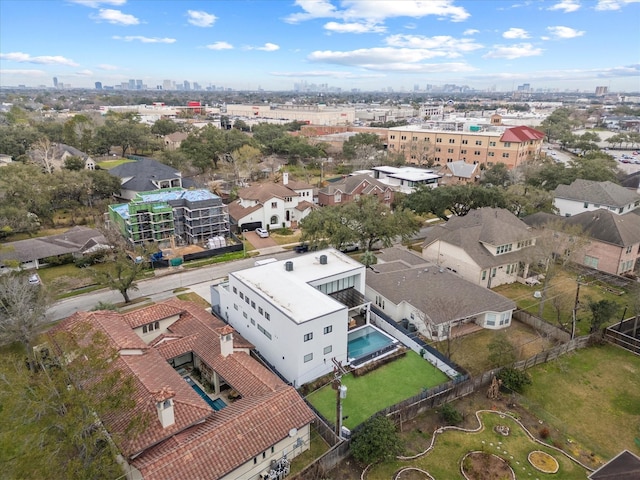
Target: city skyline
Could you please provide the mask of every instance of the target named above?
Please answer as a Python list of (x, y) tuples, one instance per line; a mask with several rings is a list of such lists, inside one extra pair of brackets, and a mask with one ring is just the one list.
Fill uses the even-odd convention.
[(130, 0), (0, 0), (0, 86), (53, 86), (54, 77), (61, 86), (73, 88), (95, 88), (95, 84), (120, 87), (134, 79), (152, 90), (169, 82), (238, 90), (293, 90), (295, 85), (323, 85), (341, 89), (412, 91), (448, 84), (465, 85), (477, 90), (513, 91), (528, 83), (531, 90), (592, 91), (604, 85), (612, 92), (640, 92), (640, 72), (638, 20), (640, 16), (640, 0), (463, 1), (451, 0), (361, 0), (181, 1), (145, 2)]

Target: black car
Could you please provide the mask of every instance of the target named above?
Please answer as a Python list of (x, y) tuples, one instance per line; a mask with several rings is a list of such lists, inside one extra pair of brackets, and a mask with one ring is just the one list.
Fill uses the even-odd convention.
[(297, 253), (304, 253), (309, 251), (309, 245), (307, 244), (300, 244), (294, 247), (294, 251)]

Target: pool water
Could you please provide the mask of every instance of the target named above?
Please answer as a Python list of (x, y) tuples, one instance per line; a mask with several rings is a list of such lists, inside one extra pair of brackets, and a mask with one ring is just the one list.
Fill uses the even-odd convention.
[(373, 353), (395, 343), (394, 339), (383, 333), (370, 325), (365, 326), (353, 331), (348, 334), (348, 357), (356, 359)]
[(184, 379), (208, 405), (216, 411), (218, 411), (227, 406), (227, 405), (222, 399), (218, 399), (212, 400), (189, 376), (185, 376)]

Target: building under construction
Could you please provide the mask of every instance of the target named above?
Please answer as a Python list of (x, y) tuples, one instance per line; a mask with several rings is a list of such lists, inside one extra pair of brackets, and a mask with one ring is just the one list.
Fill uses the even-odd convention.
[(109, 219), (132, 244), (137, 245), (150, 242), (174, 242), (179, 245), (203, 244), (213, 237), (229, 238), (229, 219), (227, 207), (220, 197), (205, 189), (188, 190), (181, 188), (172, 188), (138, 193), (128, 204), (109, 205)]

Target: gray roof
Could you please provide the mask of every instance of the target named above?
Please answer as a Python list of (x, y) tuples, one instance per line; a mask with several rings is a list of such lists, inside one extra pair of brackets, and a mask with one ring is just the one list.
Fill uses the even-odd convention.
[[(150, 180), (160, 181), (181, 178), (181, 171), (150, 158), (143, 158), (138, 160), (121, 164), (109, 170), (110, 174), (122, 179), (129, 178), (131, 179), (122, 184), (122, 189), (139, 192), (155, 190), (158, 188)], [(182, 179), (182, 187), (187, 188), (195, 186), (194, 182), (189, 179)]]
[(621, 185), (627, 189), (640, 191), (640, 171), (638, 171), (625, 176), (621, 181)]
[[(472, 283), (447, 270), (425, 262), (422, 258), (410, 252), (404, 251), (409, 255), (417, 257), (415, 262), (411, 261), (411, 267), (401, 260), (394, 260), (390, 262), (374, 265), (372, 270), (368, 270), (366, 276), (366, 284), (371, 288), (397, 305), (404, 301), (423, 312), (435, 324), (445, 323), (450, 321), (472, 317), (488, 312), (502, 312), (516, 308), (515, 302), (490, 290)], [(389, 251), (394, 249), (389, 249), (384, 252), (390, 258)]]
[(451, 217), (447, 223), (432, 228), (427, 234), (423, 244), (424, 248), (438, 240), (460, 247), (482, 268), (518, 262), (521, 258), (521, 252), (515, 251), (495, 256), (484, 245), (498, 246), (536, 238), (536, 234), (528, 225), (507, 210), (498, 208), (484, 207), (476, 210), (471, 210), (467, 215)]
[(571, 200), (581, 202), (586, 202), (615, 207), (622, 207), (640, 200), (640, 195), (626, 188), (609, 181), (600, 182), (582, 179), (578, 179), (569, 185), (558, 185), (554, 192), (556, 198)]
[(56, 256), (71, 253), (81, 253), (94, 247), (98, 244), (103, 245), (107, 244), (106, 240), (100, 231), (86, 227), (76, 226), (64, 233), (51, 236), (34, 238), (12, 242), (4, 243), (0, 252), (0, 260), (17, 260), (21, 262), (25, 262), (37, 260), (52, 256)]
[(359, 174), (357, 175), (349, 175), (335, 182), (329, 184), (325, 187), (319, 190), (319, 192), (329, 195), (333, 195), (337, 191), (347, 194), (351, 194), (365, 181), (368, 185), (362, 193), (367, 194), (374, 190), (377, 186), (381, 191), (391, 190), (390, 186), (385, 184), (366, 174)]
[(457, 177), (470, 179), (476, 172), (479, 164), (471, 164), (461, 160), (461, 161), (448, 162), (446, 165), (453, 175)]
[(567, 225), (577, 225), (581, 227), (583, 232), (590, 238), (606, 243), (623, 247), (631, 246), (640, 242), (640, 216), (631, 212), (621, 215), (613, 213), (607, 209), (602, 208), (592, 211), (586, 211), (570, 217), (563, 217), (550, 214), (537, 213), (529, 216), (523, 219), (528, 225), (544, 225), (550, 222), (561, 222)]
[(640, 457), (627, 450), (624, 450), (588, 476), (588, 480), (637, 480), (640, 476)]

